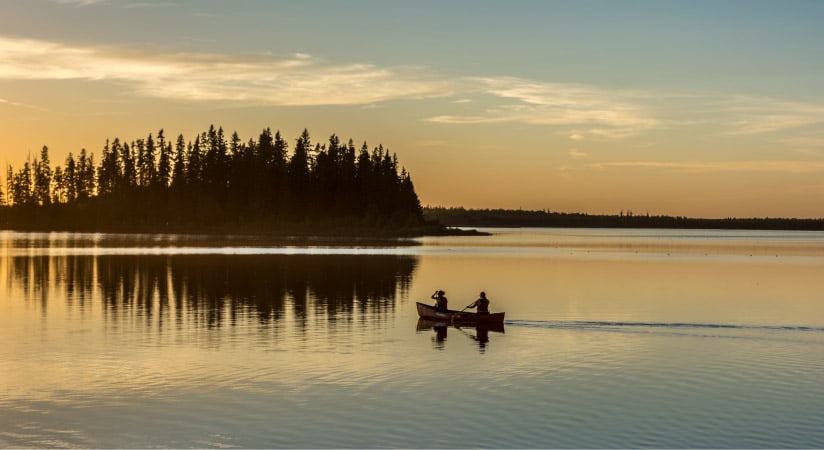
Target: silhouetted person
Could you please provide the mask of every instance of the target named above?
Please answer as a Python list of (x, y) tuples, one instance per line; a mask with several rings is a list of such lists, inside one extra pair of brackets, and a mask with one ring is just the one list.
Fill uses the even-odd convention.
[(430, 297), (436, 301), (434, 305), (436, 309), (445, 311), (449, 308), (447, 306), (448, 302), (445, 296), (445, 292), (441, 290), (438, 290)]
[(490, 301), (486, 297), (485, 292), (480, 292), (480, 297), (476, 301), (471, 304), (467, 306), (467, 309), (473, 308), (477, 308), (477, 314), (489, 314), (489, 305)]

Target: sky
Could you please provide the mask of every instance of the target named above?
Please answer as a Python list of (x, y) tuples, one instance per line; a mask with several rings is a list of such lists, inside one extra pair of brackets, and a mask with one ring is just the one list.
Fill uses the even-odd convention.
[(183, 134), (188, 141), (213, 124), (248, 141), (266, 127), (279, 131), (293, 143), (305, 127), (315, 142), (325, 143), (331, 134), (389, 148), (411, 174), (423, 205), (550, 210), (563, 212), (661, 214), (700, 217), (824, 217), (824, 15), (824, 1), (427, 1), (77, 0), (0, 0), (0, 164), (17, 167), (47, 144), (53, 166), (84, 148), (98, 156), (107, 139), (136, 140), (163, 129), (168, 137)]

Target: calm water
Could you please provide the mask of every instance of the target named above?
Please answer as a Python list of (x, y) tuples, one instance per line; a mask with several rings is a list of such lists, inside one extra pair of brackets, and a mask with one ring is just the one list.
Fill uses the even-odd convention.
[[(494, 236), (424, 238), (415, 244), (386, 247), (313, 245), (262, 240), (153, 236), (0, 233), (0, 447), (781, 447), (824, 447), (824, 233), (649, 230), (522, 230), (491, 230)], [(494, 310), (507, 312), (504, 334), (465, 328), (430, 328), (419, 326), (414, 302), (427, 301), (435, 289), (445, 290), (453, 308), (460, 309), (485, 289)]]

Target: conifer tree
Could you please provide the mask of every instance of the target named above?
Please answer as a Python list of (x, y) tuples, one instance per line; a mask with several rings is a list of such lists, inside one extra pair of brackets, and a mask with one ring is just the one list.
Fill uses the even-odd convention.
[(92, 154), (87, 155), (87, 151), (84, 147), (80, 152), (78, 159), (78, 168), (76, 193), (79, 200), (86, 200), (93, 196), (98, 191), (95, 182), (95, 176), (94, 155)]
[(137, 183), (138, 187), (147, 187), (149, 183), (149, 177), (146, 171), (146, 167), (148, 164), (146, 160), (147, 158), (145, 142), (143, 139), (137, 139), (132, 146), (136, 155), (136, 161)]
[(186, 177), (185, 168), (185, 157), (186, 147), (185, 140), (182, 134), (178, 135), (175, 145), (174, 164), (172, 174), (172, 181), (171, 183), (174, 188), (182, 187), (186, 182), (185, 175)]
[(121, 149), (121, 155), (120, 159), (122, 168), (122, 173), (123, 189), (131, 191), (133, 189), (137, 186), (137, 170), (135, 160), (135, 156), (130, 145), (124, 142)]
[(141, 169), (142, 186), (147, 187), (154, 186), (157, 182), (157, 170), (156, 166), (157, 150), (151, 132), (146, 139), (143, 162)]
[(56, 166), (53, 172), (52, 179), (52, 189), (51, 202), (55, 204), (65, 203), (66, 194), (65, 193), (65, 185), (63, 180), (64, 176), (63, 170), (61, 166)]
[(49, 159), (47, 146), (43, 146), (40, 156), (40, 160), (35, 159), (33, 166), (34, 170), (34, 202), (41, 205), (47, 205), (51, 203), (51, 184), (52, 172)]
[(75, 161), (71, 151), (66, 158), (63, 180), (66, 202), (69, 203), (73, 202), (77, 197), (77, 170)]
[(202, 157), (200, 145), (200, 137), (196, 135), (194, 142), (189, 145), (188, 152), (188, 169), (187, 174), (188, 184), (191, 186), (197, 186), (200, 184), (202, 168)]
[(157, 166), (157, 184), (162, 188), (168, 187), (170, 185), (170, 181), (172, 174), (172, 152), (171, 143), (165, 142), (164, 130), (162, 129), (158, 131), (159, 162)]
[(301, 135), (296, 141), (294, 152), (288, 164), (289, 188), (289, 193), (292, 204), (293, 211), (299, 214), (304, 213), (307, 207), (309, 183), (309, 152), (311, 148), (311, 142), (308, 131), (305, 128)]
[(15, 205), (31, 205), (35, 203), (34, 200), (32, 176), (30, 161), (30, 157), (29, 156), (20, 171), (13, 176), (11, 191), (12, 200)]

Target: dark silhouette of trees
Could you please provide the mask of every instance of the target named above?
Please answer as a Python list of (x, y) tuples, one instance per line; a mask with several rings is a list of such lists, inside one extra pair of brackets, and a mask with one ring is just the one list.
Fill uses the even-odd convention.
[(309, 189), (309, 153), (311, 146), (311, 141), (307, 130), (305, 128), (301, 135), (296, 141), (295, 148), (287, 168), (289, 184), (291, 190), (290, 201), (290, 209), (298, 215), (302, 215), (306, 213), (308, 209)]
[(31, 206), (34, 202), (34, 193), (30, 163), (28, 158), (27, 160), (19, 171), (14, 172), (10, 164), (8, 170), (8, 177), (9, 183), (8, 190), (12, 205)]
[(77, 176), (75, 180), (76, 186), (77, 200), (81, 201), (85, 201), (91, 198), (95, 193), (95, 173), (94, 158), (93, 154), (87, 155), (86, 149), (81, 149), (78, 161)]
[(146, 187), (150, 187), (155, 184), (157, 180), (156, 161), (156, 148), (151, 132), (147, 138), (144, 146), (142, 141), (138, 141), (141, 149), (142, 149), (140, 161), (140, 172), (141, 186)]
[(44, 146), (41, 151), (40, 160), (35, 159), (33, 166), (34, 172), (34, 202), (40, 205), (49, 205), (51, 202), (51, 191), (52, 171), (50, 167), (50, 163), (48, 153), (48, 147)]
[(180, 134), (177, 139), (175, 145), (174, 161), (173, 165), (171, 186), (175, 192), (179, 192), (180, 188), (186, 184), (186, 145), (184, 136)]
[(157, 180), (158, 184), (161, 188), (165, 188), (169, 186), (172, 172), (172, 152), (171, 143), (166, 143), (162, 128), (158, 133), (158, 140), (160, 151), (157, 174)]
[(693, 218), (678, 216), (651, 215), (647, 214), (641, 215), (623, 211), (617, 215), (594, 215), (579, 213), (567, 213), (538, 210), (472, 209), (459, 208), (427, 207), (423, 212), (427, 219), (451, 227), (557, 227), (580, 228), (632, 228), (729, 229), (774, 230), (824, 230), (824, 219), (770, 218), (729, 218), (719, 219)]
[(357, 153), (351, 138), (346, 145), (335, 134), (324, 144), (314, 144), (305, 128), (291, 150), (280, 132), (265, 127), (257, 138), (244, 142), (236, 132), (227, 139), (222, 127), (212, 126), (187, 143), (182, 134), (172, 144), (162, 130), (130, 143), (115, 138), (106, 142), (102, 149), (100, 164), (95, 166), (93, 157), (83, 149), (76, 158), (70, 152), (63, 166), (51, 168), (47, 148), (43, 148), (39, 159), (27, 160), (18, 171), (8, 165), (7, 190), (10, 206), (4, 207), (1, 219), (7, 227), (137, 231), (175, 231), (236, 229), (253, 231), (343, 233), (363, 231), (411, 229), (423, 225), (422, 209), (408, 171), (398, 165), (397, 157), (381, 145), (370, 150), (366, 142)]

